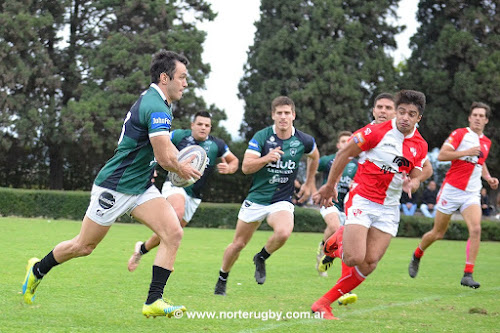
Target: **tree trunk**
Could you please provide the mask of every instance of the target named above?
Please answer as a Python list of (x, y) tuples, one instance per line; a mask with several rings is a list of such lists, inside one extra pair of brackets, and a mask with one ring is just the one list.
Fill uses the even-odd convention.
[(63, 190), (63, 160), (62, 151), (59, 146), (55, 145), (50, 147), (49, 148), (50, 167), (49, 182), (49, 188), (56, 190)]

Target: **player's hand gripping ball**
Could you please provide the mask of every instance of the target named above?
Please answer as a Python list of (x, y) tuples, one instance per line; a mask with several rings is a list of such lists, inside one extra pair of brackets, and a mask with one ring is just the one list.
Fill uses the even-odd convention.
[[(191, 166), (199, 171), (203, 175), (206, 165), (208, 161), (207, 155), (205, 149), (198, 145), (192, 145), (184, 148), (180, 151), (178, 155), (178, 161), (182, 162), (190, 158), (194, 155), (195, 157), (191, 162)], [(174, 172), (169, 172), (169, 180), (174, 186), (181, 187), (186, 187), (196, 182), (196, 180), (192, 178), (188, 179), (184, 179)]]

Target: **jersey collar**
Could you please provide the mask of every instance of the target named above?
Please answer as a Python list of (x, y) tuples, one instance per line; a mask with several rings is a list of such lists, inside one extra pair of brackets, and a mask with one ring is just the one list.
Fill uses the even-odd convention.
[[(295, 134), (295, 128), (296, 127), (292, 126), (292, 131), (291, 136), (294, 136)], [(274, 134), (276, 134), (276, 126), (274, 125), (272, 125), (272, 129)]]
[(159, 87), (157, 84), (153, 83), (152, 84), (151, 82), (150, 87), (154, 88), (161, 97), (165, 102), (165, 104), (169, 107), (171, 106), (169, 105), (163, 92)]
[[(470, 127), (465, 128), (467, 129), (469, 133), (472, 133), (477, 135), (477, 133), (473, 131)], [(482, 138), (484, 135), (484, 133), (480, 133), (482, 134), (478, 135), (479, 138)]]

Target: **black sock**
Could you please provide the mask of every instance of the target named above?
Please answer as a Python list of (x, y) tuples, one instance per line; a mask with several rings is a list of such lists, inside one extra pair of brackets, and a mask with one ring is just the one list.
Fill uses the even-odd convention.
[(322, 248), (323, 247), (325, 243), (325, 240), (322, 240), (321, 243)]
[(222, 270), (220, 270), (219, 273), (219, 280), (226, 281), (227, 281), (227, 280), (229, 273), (230, 272), (222, 272)]
[(59, 264), (55, 259), (53, 253), (53, 251), (51, 251), (39, 262), (36, 263), (33, 267), (33, 273), (37, 278), (41, 279), (45, 275), (55, 266)]
[(167, 269), (154, 265), (153, 264), (152, 273), (152, 279), (149, 290), (147, 299), (145, 304), (150, 304), (161, 298), (162, 298), (163, 292), (168, 279), (171, 273), (171, 271)]
[(140, 249), (140, 254), (143, 255), (149, 252), (145, 247), (145, 242), (143, 242)]
[(267, 252), (267, 251), (264, 246), (261, 251), (257, 254), (265, 260), (269, 258), (271, 254)]

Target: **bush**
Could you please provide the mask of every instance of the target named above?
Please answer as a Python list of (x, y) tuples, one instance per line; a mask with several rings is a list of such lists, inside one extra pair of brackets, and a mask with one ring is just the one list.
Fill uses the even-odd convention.
[[(0, 215), (7, 216), (40, 217), (55, 219), (62, 219), (81, 220), (86, 212), (90, 198), (90, 193), (83, 191), (64, 191), (32, 190), (0, 188)], [(235, 229), (240, 203), (211, 203), (203, 202), (198, 209), (189, 225), (189, 227)], [(295, 207), (295, 221), (294, 232), (324, 232), (325, 224), (318, 210), (310, 208)], [(432, 228), (433, 220), (422, 216), (401, 216), (398, 237), (420, 237)], [(468, 230), (464, 221), (452, 221), (444, 238), (454, 240), (468, 240)], [(488, 220), (482, 220), (482, 240), (500, 241), (500, 223)], [(125, 215), (120, 218), (119, 222), (134, 222), (129, 216)], [(272, 230), (265, 221), (260, 227), (261, 230)]]

